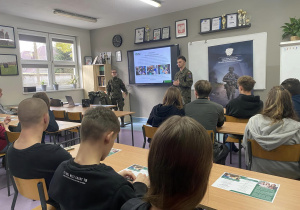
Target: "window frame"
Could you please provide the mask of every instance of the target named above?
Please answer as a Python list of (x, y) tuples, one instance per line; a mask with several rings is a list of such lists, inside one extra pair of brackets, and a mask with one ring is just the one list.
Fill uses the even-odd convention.
[[(47, 65), (48, 67), (48, 81), (47, 90), (54, 90), (53, 86), (55, 79), (55, 68), (60, 67), (74, 67), (74, 76), (78, 78), (79, 78), (78, 60), (77, 47), (76, 37), (72, 36), (61, 35), (43, 32), (32, 31), (23, 29), (18, 29), (18, 38), (20, 34), (32, 36), (44, 37), (46, 40), (46, 46), (47, 60), (30, 60), (22, 59), (21, 56), (21, 52), (19, 48), (22, 77), (22, 87), (24, 87), (23, 78), (23, 65)], [(73, 45), (73, 53), (74, 61), (55, 61), (54, 59), (52, 41), (53, 43), (53, 39), (57, 39), (69, 41), (72, 41)], [(61, 90), (65, 90), (72, 89), (72, 84), (68, 84), (70, 85), (60, 85), (59, 89)], [(41, 89), (41, 85), (37, 85), (36, 87), (39, 92)], [(19, 39), (19, 45), (22, 40)]]

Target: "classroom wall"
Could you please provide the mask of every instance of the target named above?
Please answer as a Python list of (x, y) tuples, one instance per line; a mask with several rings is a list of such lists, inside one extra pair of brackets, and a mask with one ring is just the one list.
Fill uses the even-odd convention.
[[(289, 17), (295, 17), (300, 18), (299, 12), (300, 4), (299, 0), (225, 0), (218, 3), (163, 15), (155, 17), (99, 29), (91, 31), (91, 37), (92, 53), (94, 57), (101, 52), (111, 51), (114, 57), (116, 50), (122, 50), (122, 62), (115, 62), (115, 56), (111, 64), (119, 70), (119, 75), (123, 80), (127, 86), (131, 94), (131, 110), (136, 112), (135, 116), (140, 117), (148, 117), (151, 110), (154, 105), (161, 102), (165, 91), (167, 87), (162, 87), (128, 86), (127, 50), (146, 48), (174, 44), (179, 44), (181, 49), (181, 54), (187, 56), (188, 54), (188, 42), (212, 39), (263, 32), (268, 32), (267, 51), (267, 89), (254, 92), (261, 96), (262, 100), (266, 99), (268, 90), (272, 87), (279, 84), (279, 73), (280, 57), (279, 44), (281, 41), (282, 30), (280, 26), (289, 21)], [(248, 29), (240, 29), (203, 35), (198, 34), (200, 31), (200, 19), (205, 18), (209, 18), (235, 12), (239, 9), (246, 10), (251, 17), (252, 26)], [(171, 40), (145, 44), (134, 45), (134, 36), (135, 28), (148, 26), (151, 28), (151, 34), (153, 29), (167, 26), (171, 26)], [(175, 20), (188, 19), (188, 38), (175, 39)], [(112, 46), (112, 37), (116, 34), (120, 34), (123, 39), (123, 44), (119, 49)]]
[[(15, 105), (25, 98), (32, 97), (33, 93), (23, 94), (22, 79), (19, 48), (17, 31), (18, 28), (36, 31), (52, 33), (64, 35), (76, 36), (77, 46), (77, 51), (79, 56), (78, 63), (79, 73), (81, 76), (82, 63), (84, 63), (84, 56), (91, 56), (90, 35), (89, 30), (82, 29), (76, 28), (55, 24), (34, 20), (19, 17), (0, 13), (0, 25), (10, 26), (14, 27), (15, 32), (16, 48), (12, 49), (8, 48), (0, 48), (0, 54), (17, 54), (18, 62), (19, 76), (0, 76), (0, 86), (3, 90), (3, 95), (0, 101), (3, 105)], [(71, 95), (75, 102), (80, 102), (83, 97), (83, 89), (78, 89), (74, 90), (63, 91), (61, 90), (57, 91), (47, 92), (48, 96), (53, 98), (64, 99), (65, 101), (65, 95)]]

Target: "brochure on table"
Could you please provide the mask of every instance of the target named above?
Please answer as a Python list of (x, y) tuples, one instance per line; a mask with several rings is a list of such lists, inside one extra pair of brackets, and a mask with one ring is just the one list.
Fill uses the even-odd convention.
[(131, 166), (127, 168), (122, 170), (123, 171), (125, 170), (130, 171), (136, 176), (140, 173), (144, 174), (148, 176), (148, 168), (137, 164), (135, 164), (131, 165)]
[(214, 182), (212, 186), (214, 187), (241, 194), (248, 196), (266, 201), (273, 203), (277, 193), (280, 186), (281, 185), (265, 181), (255, 179), (226, 172), (221, 176), (221, 177)]
[(121, 151), (121, 149), (112, 148), (110, 152), (107, 157), (112, 155), (116, 153)]

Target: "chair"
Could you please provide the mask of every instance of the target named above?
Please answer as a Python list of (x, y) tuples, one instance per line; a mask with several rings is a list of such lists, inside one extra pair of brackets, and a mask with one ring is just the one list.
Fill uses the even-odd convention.
[(143, 148), (145, 148), (146, 140), (146, 138), (153, 138), (154, 135), (158, 128), (157, 127), (153, 127), (148, 125), (143, 125), (142, 127), (143, 135), (144, 139)]
[(212, 141), (213, 144), (215, 140), (215, 134), (213, 130), (207, 130), (207, 132), (210, 137)]
[[(13, 142), (19, 138), (20, 134), (20, 132), (13, 132), (7, 131), (5, 132), (5, 136), (7, 143), (7, 145), (9, 145), (13, 143)], [(10, 182), (10, 174), (8, 164), (7, 158), (5, 158), (6, 166), (6, 176), (7, 182), (8, 196), (10, 196), (10, 186), (9, 188)], [(1, 153), (1, 154), (0, 158), (2, 156), (6, 156), (6, 151), (5, 153)], [(5, 155), (2, 155), (3, 154)]]
[(264, 150), (256, 141), (252, 139), (248, 139), (247, 144), (249, 159), (248, 169), (251, 170), (252, 164), (252, 157), (255, 157), (263, 159), (276, 161), (289, 162), (299, 162), (300, 160), (300, 144), (290, 145), (282, 145), (277, 148), (273, 150), (269, 151)]
[(66, 114), (65, 110), (53, 110), (53, 115), (54, 113), (55, 120), (60, 120), (65, 121), (66, 119)]
[[(244, 136), (239, 136), (235, 135), (237, 136), (228, 136), (226, 140), (226, 142), (231, 143), (230, 146), (230, 165), (232, 162), (232, 143), (239, 143), (239, 155), (241, 155), (241, 140), (243, 137)], [(226, 115), (225, 118), (227, 123), (228, 122), (235, 122), (244, 123), (248, 123), (249, 119), (236, 118), (236, 117)], [(241, 165), (241, 163), (238, 164)], [(240, 157), (239, 160), (240, 162)]]
[(41, 205), (33, 209), (34, 210), (42, 209), (43, 210), (55, 210), (56, 208), (49, 204), (46, 204), (46, 202), (49, 198), (44, 178), (40, 179), (23, 179), (12, 176), (14, 180), (13, 185), (15, 189), (15, 192), (11, 208), (13, 210), (15, 206), (16, 201), (18, 194), (18, 192), (23, 196), (29, 199), (34, 200), (40, 200), (41, 204)]

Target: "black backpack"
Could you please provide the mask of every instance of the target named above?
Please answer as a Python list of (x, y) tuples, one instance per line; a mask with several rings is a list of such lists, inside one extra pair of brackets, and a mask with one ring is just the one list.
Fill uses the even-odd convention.
[(216, 141), (213, 145), (213, 162), (219, 164), (225, 165), (225, 162), (228, 155), (229, 151), (228, 147), (224, 144), (217, 142)]

